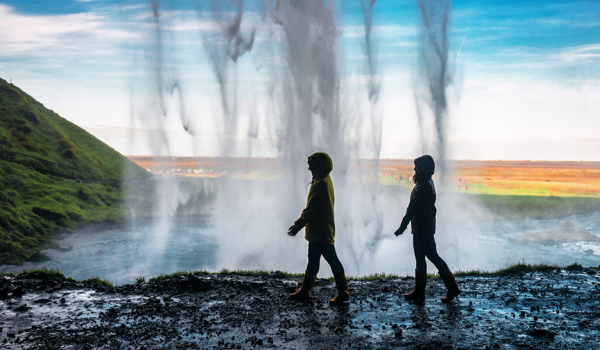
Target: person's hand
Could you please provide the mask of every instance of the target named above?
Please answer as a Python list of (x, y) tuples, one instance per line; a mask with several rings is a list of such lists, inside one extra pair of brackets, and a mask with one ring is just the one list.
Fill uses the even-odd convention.
[(404, 227), (401, 227), (397, 229), (394, 234), (395, 236), (399, 236), (399, 235), (403, 234), (403, 233), (406, 229), (406, 227), (402, 228)]
[(294, 236), (301, 230), (297, 229), (296, 225), (292, 225), (288, 230), (288, 233), (286, 233), (290, 236)]

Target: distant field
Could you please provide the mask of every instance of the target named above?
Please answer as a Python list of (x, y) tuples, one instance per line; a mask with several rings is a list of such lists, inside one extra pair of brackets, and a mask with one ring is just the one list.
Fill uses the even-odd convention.
[(600, 163), (594, 162), (489, 162), (485, 163), (467, 162), (458, 162), (456, 169), (456, 187), (458, 192), (458, 178), (463, 178), (462, 192), (465, 178), (469, 187), (469, 192), (482, 194), (499, 195), (554, 196), (562, 197), (573, 196), (595, 197), (600, 199)]
[[(456, 161), (452, 163), (453, 175), (445, 180), (447, 190), (470, 194), (489, 195), (520, 196), (592, 197), (600, 198), (600, 162), (563, 162), (469, 161)], [(279, 173), (277, 160), (268, 158), (224, 158), (162, 157), (129, 157), (134, 162), (156, 174), (211, 177), (228, 176), (250, 179), (263, 178), (277, 178)], [(413, 173), (413, 165), (411, 160), (387, 160), (379, 160), (379, 181), (386, 185), (412, 186), (409, 180)], [(375, 162), (361, 159), (360, 167), (367, 170), (367, 176), (375, 179)], [(459, 178), (461, 186), (459, 190)], [(355, 166), (359, 166), (358, 161)]]

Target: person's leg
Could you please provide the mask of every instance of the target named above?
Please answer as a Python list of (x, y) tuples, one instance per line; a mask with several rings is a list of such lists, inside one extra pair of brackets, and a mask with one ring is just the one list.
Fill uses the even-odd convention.
[(439, 271), (448, 269), (448, 267), (444, 260), (441, 258), (437, 252), (436, 243), (435, 244), (434, 234), (427, 234), (422, 236), (423, 240), (422, 241), (423, 261), (425, 256), (434, 264)]
[(331, 267), (333, 275), (340, 275), (345, 273), (343, 266), (337, 255), (334, 244), (331, 244), (322, 243), (322, 249), (321, 251), (324, 258), (329, 264)]
[(323, 244), (322, 252), (323, 256), (328, 263), (331, 267), (336, 283), (338, 293), (330, 302), (331, 305), (339, 305), (350, 300), (349, 291), (347, 279), (345, 275), (344, 269), (337, 255), (334, 244)]
[(415, 288), (409, 293), (404, 294), (405, 299), (414, 300), (418, 304), (423, 304), (425, 297), (425, 290), (427, 279), (427, 267), (425, 259), (425, 253), (423, 239), (421, 235), (417, 234), (413, 234), (413, 245), (414, 253), (416, 261), (415, 278)]
[(445, 296), (441, 299), (442, 302), (447, 303), (451, 301), (460, 294), (460, 290), (452, 273), (443, 259), (439, 255), (437, 252), (435, 240), (433, 234), (427, 236), (426, 241), (426, 256), (438, 269), (439, 274), (445, 284), (447, 288), (447, 292)]
[(303, 282), (301, 288), (297, 291), (288, 295), (291, 300), (304, 300), (310, 298), (310, 291), (314, 285), (316, 280), (317, 274), (319, 269), (321, 253), (319, 247), (312, 242), (309, 242), (308, 256), (308, 260), (307, 268), (305, 272)]
[(427, 266), (425, 258), (426, 255), (425, 250), (426, 249), (423, 237), (421, 234), (413, 234), (413, 246), (416, 263), (416, 270), (422, 270), (427, 271)]
[(323, 252), (323, 248), (320, 243), (314, 242), (309, 242), (308, 254), (308, 258), (307, 271), (312, 274), (317, 275), (320, 267), (320, 259)]

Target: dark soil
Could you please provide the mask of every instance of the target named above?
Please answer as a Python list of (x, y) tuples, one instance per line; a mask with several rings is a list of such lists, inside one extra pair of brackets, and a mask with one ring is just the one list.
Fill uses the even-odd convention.
[(462, 290), (461, 296), (451, 304), (443, 304), (439, 301), (445, 291), (440, 279), (429, 279), (425, 306), (410, 305), (401, 296), (413, 287), (413, 279), (350, 281), (351, 302), (347, 306), (329, 307), (328, 300), (335, 295), (334, 282), (318, 279), (310, 301), (294, 302), (288, 300), (287, 294), (298, 287), (300, 281), (286, 278), (280, 273), (257, 277), (233, 275), (193, 275), (168, 279), (158, 282), (103, 288), (70, 281), (54, 281), (42, 275), (29, 275), (18, 277), (0, 277), (0, 347), (4, 349), (146, 349), (246, 348), (322, 349), (347, 348), (356, 349), (379, 348), (440, 349), (597, 349), (600, 342), (600, 270), (592, 267), (576, 271), (537, 272), (505, 277), (458, 277), (457, 281)]

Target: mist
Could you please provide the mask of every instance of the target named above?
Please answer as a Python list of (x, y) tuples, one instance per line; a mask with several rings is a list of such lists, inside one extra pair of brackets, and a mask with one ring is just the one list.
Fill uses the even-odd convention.
[[(147, 142), (156, 156), (177, 156), (172, 150), (188, 141), (195, 157), (205, 155), (202, 145), (207, 141), (197, 131), (203, 125), (213, 125), (219, 137), (215, 142), (222, 157), (237, 157), (242, 164), (260, 153), (256, 151), (260, 146), (276, 159), (275, 175), (271, 178), (249, 180), (223, 174), (215, 179), (195, 179), (195, 186), (189, 186), (173, 177), (165, 176), (154, 181), (144, 201), (129, 204), (133, 226), (137, 215), (151, 206), (153, 220), (151, 232), (144, 237), (146, 247), (135, 273), (153, 272), (162, 263), (166, 244), (175, 238), (177, 212), (187, 207), (186, 221), (194, 214), (189, 208), (198, 208), (198, 215), (207, 215), (205, 235), (215, 241), (214, 269), (260, 269), (302, 272), (306, 264), (306, 243), (302, 232), (293, 239), (285, 234), (303, 210), (311, 180), (306, 157), (317, 151), (328, 152), (333, 159), (332, 177), (335, 189), (336, 248), (348, 274), (356, 276), (380, 272), (407, 274), (415, 268), (410, 233), (397, 238), (393, 235), (404, 214), (410, 194), (408, 187), (379, 185), (385, 169), (379, 169), (383, 126), (378, 104), (381, 85), (376, 46), (372, 36), (375, 1), (362, 0), (365, 64), (359, 68), (365, 77), (362, 89), (352, 89), (344, 72), (348, 69), (340, 52), (340, 38), (345, 28), (336, 1), (262, 1), (259, 6), (241, 1), (199, 1), (195, 3), (196, 20), (203, 24), (195, 34), (195, 46), (186, 47), (187, 59), (209, 61), (210, 72), (184, 72), (210, 79), (218, 89), (211, 101), (197, 94), (197, 89), (186, 89), (185, 80), (174, 68), (183, 54), (173, 27), (179, 13), (173, 2), (150, 1), (151, 21), (144, 34), (152, 53), (135, 61), (149, 68), (133, 80), (131, 92), (131, 126), (150, 126), (154, 131), (146, 141), (131, 137), (132, 142)], [(418, 0), (420, 44), (414, 68), (413, 91), (416, 115), (400, 110), (396, 118), (418, 122), (420, 133), (417, 157), (425, 153), (433, 155), (437, 164), (435, 180), (438, 185), (438, 251), (453, 269), (497, 268), (499, 264), (519, 262), (490, 252), (494, 238), (477, 236), (482, 224), (496, 219), (483, 208), (445, 190), (453, 178), (447, 127), (452, 123), (448, 100), (449, 88), (453, 80), (448, 36), (451, 14), (450, 2)], [(190, 139), (175, 140), (166, 136), (174, 127), (184, 130)], [(197, 197), (198, 190), (215, 194), (199, 206), (191, 198)], [(329, 267), (323, 265), (320, 275), (330, 275)], [(261, 79), (251, 80), (252, 74), (260, 74)], [(509, 223), (501, 229), (511, 231)]]

